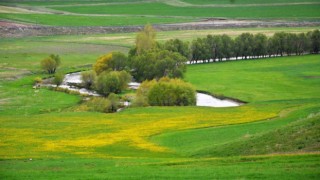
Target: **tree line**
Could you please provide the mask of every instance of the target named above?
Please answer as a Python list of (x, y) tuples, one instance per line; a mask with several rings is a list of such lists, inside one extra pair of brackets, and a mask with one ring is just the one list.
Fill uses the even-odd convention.
[[(204, 38), (198, 38), (192, 41), (189, 47), (189, 58), (190, 63), (196, 63), (200, 60), (204, 62), (209, 62), (210, 60), (214, 62), (218, 61), (229, 60), (232, 58), (235, 58), (235, 60), (242, 59), (251, 59), (268, 57), (277, 56), (284, 56), (309, 54), (310, 53), (314, 54), (318, 54), (320, 50), (320, 30), (315, 30), (306, 33), (302, 33), (296, 34), (292, 33), (280, 32), (275, 33), (272, 37), (268, 37), (264, 34), (260, 33), (256, 34), (247, 33), (243, 33), (235, 38), (234, 39), (229, 36), (225, 34), (221, 35), (208, 35)], [(184, 53), (188, 50), (184, 50), (184, 51), (180, 53)]]

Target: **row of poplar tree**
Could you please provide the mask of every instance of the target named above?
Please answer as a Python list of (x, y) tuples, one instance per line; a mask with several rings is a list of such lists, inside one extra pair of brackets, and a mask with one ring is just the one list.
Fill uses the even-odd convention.
[(268, 38), (265, 34), (257, 33), (259, 34), (243, 33), (234, 39), (227, 35), (209, 35), (204, 38), (198, 38), (191, 43), (190, 48), (190, 53), (191, 57), (189, 57), (190, 61), (195, 62), (202, 59), (205, 63), (211, 59), (217, 61), (227, 60), (231, 58), (240, 59), (256, 58), (276, 56), (293, 55), (300, 55), (308, 53), (319, 53), (320, 49), (320, 30), (315, 30), (307, 33), (302, 33), (296, 34), (292, 33), (278, 32), (272, 36)]
[(312, 53), (317, 54), (320, 50), (320, 30), (315, 30), (307, 33), (301, 33), (297, 34), (293, 33), (279, 32), (270, 37), (260, 33), (256, 34), (247, 33), (243, 33), (235, 38), (231, 38), (230, 36), (225, 34), (221, 35), (208, 35), (203, 38), (197, 38), (190, 43), (182, 41), (178, 39), (170, 40), (166, 42), (162, 45), (164, 49), (175, 52), (178, 52), (187, 58), (192, 63), (215, 61), (220, 61), (232, 59), (242, 59), (263, 58), (263, 57), (299, 55)]

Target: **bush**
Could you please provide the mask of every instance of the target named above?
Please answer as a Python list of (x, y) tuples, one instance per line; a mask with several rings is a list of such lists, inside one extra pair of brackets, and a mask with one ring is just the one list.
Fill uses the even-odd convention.
[(91, 111), (107, 113), (111, 113), (116, 112), (119, 108), (119, 100), (118, 96), (112, 93), (107, 97), (109, 98), (99, 97), (95, 97), (87, 101), (78, 107), (77, 106), (77, 110), (86, 111)]
[(82, 72), (81, 75), (82, 84), (85, 88), (89, 89), (93, 89), (96, 78), (96, 73), (93, 71), (85, 71), (87, 72)]
[(116, 112), (119, 107), (120, 103), (119, 102), (119, 98), (116, 94), (112, 93), (110, 95), (109, 93), (108, 100), (110, 101), (110, 105), (109, 110), (111, 112)]
[(136, 97), (133, 101), (131, 105), (133, 107), (144, 107), (149, 106), (147, 97), (143, 96), (136, 96)]
[(179, 79), (170, 79), (166, 77), (161, 79), (157, 82), (153, 80), (154, 81), (147, 81), (142, 83), (137, 92), (137, 98), (133, 104), (137, 106), (144, 106), (148, 104), (152, 106), (181, 106), (196, 105), (196, 94), (195, 90), (192, 85), (183, 81)]
[(118, 75), (120, 82), (121, 90), (123, 90), (127, 88), (128, 87), (128, 83), (131, 82), (132, 78), (132, 77), (128, 72), (124, 71), (115, 71), (119, 74)]
[(39, 84), (43, 82), (42, 78), (41, 77), (37, 77), (35, 78), (34, 79), (34, 84)]
[(61, 85), (64, 79), (64, 74), (63, 73), (59, 73), (55, 75), (53, 80), (53, 84), (57, 85), (57, 86)]
[(92, 99), (86, 102), (85, 102), (83, 106), (87, 108), (82, 108), (85, 109), (88, 111), (95, 111), (100, 112), (109, 113), (111, 112), (110, 108), (111, 110), (111, 104), (110, 100), (106, 98), (96, 97)]
[(96, 90), (101, 94), (107, 96), (111, 93), (120, 93), (129, 85), (126, 85), (130, 82), (131, 78), (130, 74), (124, 71), (112, 71), (110, 72), (104, 72), (98, 76), (96, 83)]
[(101, 74), (100, 74), (97, 79), (96, 84), (96, 90), (101, 94), (107, 96), (111, 93), (119, 93), (120, 91), (120, 80), (118, 76), (114, 73), (111, 73), (105, 72)]

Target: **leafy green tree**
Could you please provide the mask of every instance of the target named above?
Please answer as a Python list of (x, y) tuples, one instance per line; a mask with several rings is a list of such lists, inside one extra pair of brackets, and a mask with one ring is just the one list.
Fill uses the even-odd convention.
[(123, 53), (119, 52), (112, 52), (107, 54), (106, 54), (98, 58), (97, 62), (94, 64), (93, 68), (95, 72), (99, 75), (101, 73), (105, 71), (118, 71), (125, 70), (127, 67), (128, 60), (126, 56)]
[(278, 32), (276, 33), (271, 37), (272, 41), (272, 45), (276, 51), (276, 54), (279, 55), (283, 56), (285, 52), (287, 44), (286, 42), (286, 38), (287, 34), (284, 32)]
[(243, 43), (239, 44), (242, 46), (241, 49), (241, 56), (246, 58), (245, 59), (249, 58), (247, 57), (249, 56), (253, 56), (254, 37), (252, 34), (248, 33), (243, 33), (239, 36), (239, 40)]
[(167, 41), (166, 41), (164, 45), (164, 49), (172, 52), (176, 52), (180, 53), (180, 54), (188, 59), (190, 59), (191, 53), (190, 51), (188, 42), (184, 42), (179, 39), (171, 39)]
[(127, 88), (128, 87), (128, 83), (131, 82), (132, 78), (132, 77), (128, 72), (124, 71), (119, 71), (115, 72), (119, 78), (121, 91)]
[(317, 30), (315, 30), (310, 33), (311, 45), (311, 52), (314, 53), (318, 54), (320, 51), (320, 32), (317, 28)]
[(218, 60), (222, 59), (222, 52), (221, 50), (223, 45), (222, 44), (221, 36), (215, 35), (216, 36), (209, 35), (206, 37), (206, 41), (207, 47), (209, 51), (209, 58), (214, 60), (218, 59)]
[(274, 38), (273, 37), (269, 37), (271, 38), (268, 38), (267, 53), (269, 56), (270, 58), (272, 55), (276, 55), (278, 51), (277, 51), (275, 43), (276, 43)]
[(95, 64), (94, 63), (93, 68), (97, 75), (98, 75), (105, 71), (111, 71), (111, 65), (112, 57), (112, 53), (109, 53), (104, 55), (100, 57), (99, 57)]
[(256, 57), (263, 56), (263, 58), (266, 54), (267, 56), (268, 50), (267, 52), (268, 44), (268, 40), (267, 36), (261, 33), (257, 33), (259, 34), (255, 34), (254, 37), (253, 56), (254, 55)]
[(154, 28), (149, 24), (147, 24), (142, 31), (137, 34), (136, 41), (136, 52), (138, 55), (142, 53), (143, 51), (147, 51), (155, 47), (156, 43), (155, 39), (156, 35), (156, 32)]
[(183, 77), (183, 73), (185, 72), (186, 68), (186, 64), (187, 59), (179, 53), (163, 50), (156, 49), (154, 50), (146, 51), (137, 56), (134, 56), (131, 61), (132, 74), (134, 78), (138, 81), (150, 80), (155, 78), (158, 79), (164, 76), (175, 77)]
[(241, 36), (237, 36), (234, 41), (234, 54), (236, 58), (237, 59), (243, 55), (243, 46), (244, 46), (242, 41), (240, 37)]
[(295, 51), (296, 55), (301, 55), (306, 52), (310, 49), (310, 44), (307, 37), (305, 33), (299, 33), (297, 36), (297, 38), (294, 44)]
[(286, 45), (285, 46), (285, 51), (288, 56), (293, 55), (291, 54), (295, 53), (295, 48), (294, 44), (297, 43), (298, 38), (296, 34), (290, 33), (286, 33), (285, 40)]
[(94, 88), (94, 84), (96, 79), (96, 75), (95, 71), (84, 71), (86, 72), (82, 72), (81, 75), (82, 84), (85, 88), (89, 89), (93, 89)]
[(121, 91), (121, 86), (119, 77), (116, 73), (110, 72), (103, 72), (98, 76), (96, 84), (96, 90), (101, 94), (107, 96), (111, 93), (120, 93)]
[(197, 63), (198, 60), (202, 60), (205, 61), (210, 59), (210, 47), (209, 47), (207, 42), (205, 38), (197, 38), (197, 39), (192, 41), (191, 46), (192, 61), (195, 61)]
[(55, 73), (57, 68), (60, 66), (61, 62), (59, 55), (57, 55), (51, 54), (50, 56), (42, 60), (40, 64), (42, 69), (46, 71), (50, 74), (54, 74)]
[(119, 71), (126, 70), (128, 63), (128, 59), (126, 55), (120, 52), (112, 52), (111, 69), (114, 71)]
[(126, 89), (128, 85), (127, 85), (131, 80), (131, 78), (130, 74), (125, 71), (111, 71), (109, 72), (105, 71), (99, 75), (95, 83), (96, 90), (101, 94), (107, 96), (111, 93), (120, 93), (125, 89)]
[(221, 44), (222, 44), (220, 60), (222, 60), (222, 58), (226, 58), (227, 60), (231, 58), (234, 54), (234, 42), (231, 38), (231, 37), (225, 34), (224, 33), (221, 37)]

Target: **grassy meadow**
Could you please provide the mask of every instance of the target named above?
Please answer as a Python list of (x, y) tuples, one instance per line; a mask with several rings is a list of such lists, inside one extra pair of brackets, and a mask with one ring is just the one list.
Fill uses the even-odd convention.
[(146, 1), (137, 0), (133, 1), (126, 0), (118, 1), (89, 1), (85, 0), (69, 1), (21, 1), (6, 1), (0, 2), (0, 19), (4, 20), (41, 25), (58, 26), (114, 26), (137, 25), (143, 25), (147, 23), (156, 24), (162, 24), (188, 22), (193, 22), (209, 18), (246, 19), (259, 19), (263, 20), (274, 19), (297, 20), (318, 20), (320, 16), (319, 10), (320, 6), (318, 0), (300, 0), (290, 1), (286, 0), (276, 1), (264, 1), (256, 0), (236, 1), (231, 4), (229, 0), (211, 1), (204, 0), (202, 1), (184, 1), (180, 0), (170, 1), (158, 1), (154, 0)]
[(108, 14), (118, 14), (141, 15), (155, 15), (160, 16), (164, 15), (169, 16), (197, 17), (207, 17), (230, 18), (253, 18), (257, 19), (262, 18), (279, 18), (277, 19), (286, 18), (318, 18), (320, 15), (319, 11), (320, 4), (304, 5), (273, 6), (261, 6), (239, 7), (179, 7), (166, 4), (162, 3), (142, 3), (140, 4), (132, 4), (127, 6), (119, 5), (80, 6), (66, 7), (55, 7), (52, 9), (58, 10), (82, 14), (104, 14), (108, 11)]
[[(12, 38), (1, 38), (0, 46), (0, 179), (320, 179), (320, 55), (287, 56), (283, 57), (188, 65), (184, 80), (192, 84), (196, 89), (216, 95), (237, 99), (247, 103), (237, 107), (219, 108), (190, 106), (186, 107), (129, 107), (120, 112), (110, 114), (87, 111), (82, 105), (87, 97), (55, 91), (48, 88), (33, 89), (34, 79), (38, 77), (45, 78), (50, 77), (40, 69), (40, 61), (52, 53), (60, 55), (62, 63), (57, 72), (65, 73), (89, 70), (99, 57), (112, 51), (127, 53), (134, 44), (136, 33), (116, 33), (112, 34), (80, 35)], [(228, 0), (177, 0), (171, 1), (115, 0), (21, 1), (0, 1), (0, 19), (54, 26), (113, 26), (190, 22), (205, 18), (220, 17), (227, 18), (316, 20), (320, 18), (318, 0), (272, 0), (268, 1), (256, 0), (236, 0), (233, 4)], [(226, 34), (234, 38), (246, 31), (253, 34), (263, 33), (270, 37), (277, 32), (305, 33), (320, 27), (273, 27), (271, 28), (243, 28), (171, 31), (157, 32), (157, 41), (162, 42), (173, 38), (177, 38), (188, 41), (211, 34)]]
[[(113, 50), (127, 51), (131, 43), (124, 45), (113, 40), (109, 34), (104, 37), (109, 40), (98, 40), (92, 37), (103, 38), (103, 34), (96, 36), (70, 36), (32, 37), (17, 39), (5, 39), (1, 45), (0, 118), (1, 123), (0, 176), (6, 179), (51, 179), (55, 178), (78, 179), (109, 177), (113, 178), (128, 178), (132, 179), (149, 178), (183, 179), (188, 178), (264, 178), (268, 179), (281, 178), (299, 178), (316, 179), (319, 174), (319, 105), (320, 100), (319, 91), (319, 55), (311, 55), (207, 64), (189, 65), (185, 80), (191, 83), (199, 90), (204, 90), (211, 93), (236, 98), (249, 103), (239, 107), (226, 108), (192, 107), (162, 107), (130, 108), (119, 113), (109, 114), (87, 112), (80, 107), (82, 97), (54, 91), (44, 88), (32, 90), (33, 78), (46, 76), (39, 70), (39, 61), (51, 52), (60, 54), (63, 64), (59, 71), (68, 72), (88, 69), (100, 55)], [(179, 32), (169, 32), (167, 37), (161, 31), (157, 39), (173, 37)], [(260, 31), (273, 32), (281, 29), (257, 29)], [(134, 34), (122, 34), (130, 39), (134, 42)], [(310, 29), (293, 28), (292, 31), (306, 31)], [(187, 31), (181, 33), (181, 37), (193, 33)], [(215, 29), (211, 33), (219, 33)], [(192, 35), (184, 37), (188, 40)]]

